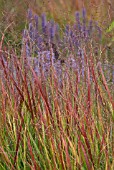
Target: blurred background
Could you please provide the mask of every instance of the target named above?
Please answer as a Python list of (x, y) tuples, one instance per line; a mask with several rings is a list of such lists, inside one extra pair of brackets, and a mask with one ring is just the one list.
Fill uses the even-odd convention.
[[(66, 23), (72, 24), (75, 18), (75, 11), (81, 11), (82, 8), (85, 7), (87, 11), (87, 15), (88, 19), (92, 18), (92, 19), (97, 21), (101, 27), (105, 30), (111, 23), (114, 19), (114, 0), (31, 0), (0, 0), (0, 29), (1, 33), (10, 25), (6, 34), (6, 41), (8, 40), (14, 42), (15, 42), (19, 41), (19, 37), (20, 37), (25, 26), (26, 21), (27, 9), (30, 8), (34, 11), (33, 12), (39, 14), (37, 15), (41, 15), (42, 11), (46, 13), (48, 18), (52, 18), (62, 26)], [(111, 36), (113, 35), (108, 35)]]

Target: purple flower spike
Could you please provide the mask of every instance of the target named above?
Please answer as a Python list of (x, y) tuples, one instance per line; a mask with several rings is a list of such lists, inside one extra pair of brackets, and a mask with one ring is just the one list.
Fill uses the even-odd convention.
[(76, 21), (79, 22), (80, 20), (80, 13), (78, 12), (77, 11), (75, 15), (76, 17)]
[(32, 10), (30, 9), (28, 9), (28, 13), (27, 17), (28, 15), (28, 20), (31, 21), (32, 17)]
[(80, 13), (78, 12), (76, 12), (75, 17), (76, 15), (76, 19), (78, 26), (79, 31), (81, 31), (81, 27), (80, 18)]
[(32, 37), (33, 33), (33, 27), (32, 23), (29, 23), (29, 35), (32, 40), (33, 35)]
[(36, 29), (38, 29), (38, 15), (35, 15), (34, 17)]
[(82, 13), (83, 25), (83, 32), (85, 38), (86, 35), (86, 12), (85, 8), (83, 8)]
[(65, 32), (68, 37), (69, 35), (70, 28), (69, 25), (66, 25), (66, 27)]
[(82, 11), (82, 16), (85, 21), (86, 15), (86, 9), (84, 7)]
[(53, 19), (50, 23), (50, 38), (53, 39), (55, 34), (55, 27)]
[(93, 21), (91, 20), (89, 21), (88, 30), (88, 34), (90, 35), (92, 31), (93, 27)]
[(47, 22), (45, 13), (43, 13), (42, 16), (42, 30), (44, 34), (46, 30), (46, 28)]
[(28, 42), (27, 42), (25, 46), (26, 50), (26, 56), (29, 57), (30, 57), (30, 48)]
[(71, 29), (70, 33), (70, 37), (73, 38), (74, 34), (73, 36), (73, 31)]
[(55, 33), (57, 42), (59, 43), (60, 39), (60, 31), (59, 24), (55, 24)]
[(38, 37), (38, 42), (37, 43), (39, 51), (42, 51), (42, 44), (43, 40), (41, 36)]

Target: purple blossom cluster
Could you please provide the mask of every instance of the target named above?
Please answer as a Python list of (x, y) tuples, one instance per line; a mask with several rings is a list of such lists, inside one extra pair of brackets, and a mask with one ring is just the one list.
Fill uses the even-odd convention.
[[(68, 68), (71, 68), (79, 71), (82, 76), (84, 76), (85, 64), (85, 58), (84, 54), (86, 49), (86, 52), (89, 52), (90, 44), (90, 42), (95, 49), (97, 44), (100, 42), (101, 38), (101, 30), (97, 23), (96, 23), (91, 20), (89, 21), (87, 20), (85, 7), (82, 11), (82, 15), (78, 12), (76, 12), (74, 25), (66, 25), (65, 28), (62, 33), (62, 36), (60, 36), (60, 30), (59, 25), (52, 20), (47, 20), (45, 13), (43, 13), (41, 17), (37, 16), (35, 13), (35, 16), (29, 8), (28, 12), (28, 16), (27, 14), (28, 22), (27, 27), (23, 32), (23, 39), (22, 52), (25, 51), (28, 59), (29, 63), (32, 62), (34, 69), (35, 72), (39, 75), (40, 73), (41, 67), (46, 75), (47, 75), (47, 71), (48, 73), (52, 65), (57, 72), (58, 73), (62, 72), (63, 65)], [(57, 75), (60, 76), (59, 74)]]

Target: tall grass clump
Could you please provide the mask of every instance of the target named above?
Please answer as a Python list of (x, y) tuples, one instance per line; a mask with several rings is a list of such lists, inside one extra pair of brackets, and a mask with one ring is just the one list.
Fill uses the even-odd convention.
[(7, 51), (2, 50), (3, 36), (0, 46), (0, 130), (0, 169), (7, 170), (22, 170), (20, 169), (29, 170), (51, 170), (55, 169), (62, 170), (80, 170), (84, 169), (91, 170), (97, 169), (104, 170), (112, 170), (114, 167), (114, 149), (114, 112), (113, 91), (112, 93), (114, 77), (112, 65), (107, 74), (107, 68), (111, 65), (106, 65), (105, 63), (107, 59), (102, 57), (104, 53), (101, 43), (101, 30), (97, 24), (86, 20), (86, 12), (84, 8), (81, 16), (80, 13), (76, 13), (76, 23), (72, 26), (66, 25), (64, 32), (61, 33), (59, 26), (53, 21), (47, 21), (45, 13), (40, 17), (33, 15), (31, 10), (28, 11), (28, 22), (22, 36), (22, 48), (19, 56), (15, 53), (14, 49)]

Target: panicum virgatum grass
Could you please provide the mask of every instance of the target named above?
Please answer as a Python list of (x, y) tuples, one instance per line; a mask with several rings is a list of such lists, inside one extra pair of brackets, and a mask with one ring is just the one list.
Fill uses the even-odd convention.
[(105, 59), (101, 59), (101, 53), (102, 47), (100, 41), (101, 29), (94, 23), (86, 21), (85, 12), (85, 8), (81, 17), (80, 13), (76, 13), (76, 22), (73, 26), (67, 25), (61, 36), (57, 24), (53, 21), (47, 21), (44, 13), (40, 19), (37, 15), (32, 15), (32, 11), (29, 10), (28, 15), (29, 22), (23, 33), (22, 42), (21, 56), (17, 56), (13, 49), (7, 52), (2, 50), (2, 39), (0, 49), (0, 169), (7, 170), (22, 170), (20, 169), (29, 170), (48, 170), (56, 169), (61, 170), (91, 170), (98, 169), (103, 170), (114, 169), (114, 154), (113, 150), (114, 146), (114, 111), (113, 93), (111, 90), (113, 87), (113, 77), (112, 68), (110, 67), (109, 73), (105, 72), (107, 65), (104, 66)]

